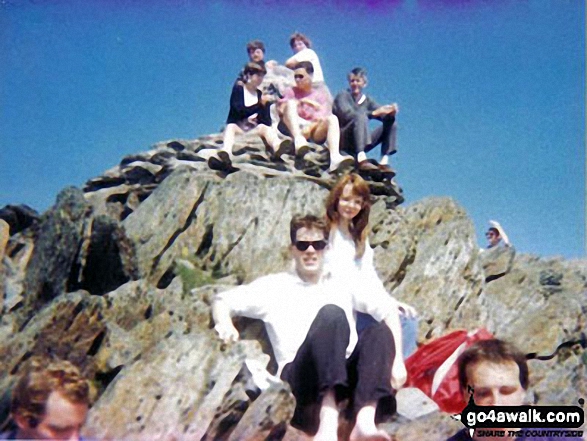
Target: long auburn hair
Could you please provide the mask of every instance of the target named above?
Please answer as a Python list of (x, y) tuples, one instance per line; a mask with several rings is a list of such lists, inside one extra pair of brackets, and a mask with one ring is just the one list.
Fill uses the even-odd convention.
[(326, 215), (330, 229), (337, 227), (340, 221), (340, 216), (338, 212), (338, 204), (343, 191), (347, 184), (352, 185), (352, 193), (357, 196), (363, 198), (363, 206), (359, 213), (350, 221), (349, 230), (355, 244), (356, 250), (355, 258), (361, 258), (365, 252), (366, 241), (369, 231), (368, 225), (371, 203), (370, 192), (369, 187), (365, 180), (355, 173), (344, 175), (331, 190), (326, 201)]

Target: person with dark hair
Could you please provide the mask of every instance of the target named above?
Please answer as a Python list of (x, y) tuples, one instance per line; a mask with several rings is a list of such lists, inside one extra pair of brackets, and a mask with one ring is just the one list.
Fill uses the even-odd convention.
[[(308, 150), (307, 140), (312, 140), (319, 144), (327, 142), (330, 155), (330, 171), (334, 171), (353, 162), (352, 158), (341, 155), (339, 149), (339, 138), (340, 134), (338, 120), (332, 113), (331, 98), (325, 89), (320, 87), (312, 87), (312, 77), (314, 70), (313, 65), (307, 61), (302, 61), (295, 66), (294, 75), (296, 86), (286, 89), (278, 105), (278, 112), (282, 121), (282, 129), (292, 135), (294, 142), (295, 152), (298, 157), (302, 157)], [(275, 156), (279, 156), (284, 152), (280, 149)]]
[[(244, 316), (263, 320), (278, 364), (277, 376), (290, 384), (297, 404), (291, 424), (320, 440), (337, 440), (339, 405), (349, 398), (349, 415), (355, 423), (350, 436), (350, 440), (390, 440), (389, 436), (377, 428), (375, 417), (392, 413), (395, 407), (393, 386), (397, 389), (405, 382), (406, 373), (402, 358), (395, 356), (394, 333), (401, 333), (396, 302), (384, 292), (369, 292), (357, 282), (356, 286), (340, 284), (323, 273), (323, 256), (328, 243), (328, 226), (324, 219), (312, 215), (294, 216), (290, 224), (291, 253), (295, 266), (293, 271), (269, 275), (217, 295), (212, 310), (216, 331), (224, 341), (237, 341), (239, 335), (231, 320), (232, 316)], [(380, 321), (358, 337), (355, 330), (354, 311), (367, 312)]]
[(91, 397), (91, 389), (89, 383), (74, 365), (67, 361), (54, 361), (48, 364), (40, 359), (32, 359), (12, 391), (11, 410), (11, 418), (15, 426), (12, 431), (0, 435), (0, 439), (28, 439), (67, 440), (74, 441), (81, 440), (80, 431), (86, 419)]
[(488, 241), (487, 249), (489, 249), (500, 246), (509, 247), (511, 246), (509, 239), (502, 226), (496, 221), (491, 220), (489, 222), (491, 226), (487, 231), (485, 235)]
[(314, 70), (312, 80), (314, 84), (324, 84), (324, 76), (319, 59), (315, 51), (311, 49), (312, 45), (310, 40), (303, 33), (296, 32), (290, 36), (290, 46), (295, 54), (285, 62), (285, 66), (293, 70), (295, 69), (299, 62), (310, 62), (312, 65)]
[[(476, 342), (462, 353), (457, 360), (459, 384), (464, 397), (472, 396), (476, 405), (481, 406), (520, 406), (524, 404), (526, 393), (529, 383), (529, 372), (526, 355), (509, 342), (497, 339), (490, 339)], [(580, 437), (567, 437), (560, 433), (550, 436), (526, 436), (525, 432), (535, 432), (541, 429), (525, 429), (523, 435), (518, 437), (508, 436), (509, 432), (517, 429), (492, 429), (493, 434), (486, 436), (475, 430), (471, 438), (468, 428), (461, 430), (446, 441), (501, 441), (506, 440), (535, 441), (580, 440)], [(551, 432), (557, 432), (557, 429), (547, 429)], [(503, 436), (496, 433), (503, 432)]]
[[(248, 42), (246, 46), (247, 52), (249, 59), (249, 63), (254, 63), (266, 69), (264, 58), (266, 50), (263, 42), (259, 40), (253, 40)], [(235, 81), (234, 86), (241, 85), (241, 86), (245, 84), (245, 73), (243, 68), (238, 75)]]
[(243, 69), (245, 85), (234, 85), (230, 99), (230, 110), (226, 121), (227, 125), (224, 132), (223, 148), (208, 158), (210, 168), (219, 170), (232, 169), (233, 148), (235, 140), (235, 135), (250, 132), (255, 132), (269, 145), (272, 154), (279, 148), (280, 142), (276, 131), (272, 126), (270, 111), (270, 106), (273, 101), (272, 97), (262, 93), (259, 87), (266, 73), (265, 68), (255, 63), (247, 63)]
[[(348, 75), (349, 89), (339, 93), (334, 100), (333, 112), (339, 119), (341, 134), (341, 150), (356, 156), (358, 163), (359, 169), (369, 171), (380, 170), (391, 174), (392, 170), (389, 167), (389, 156), (397, 152), (396, 141), (396, 115), (399, 109), (396, 103), (381, 106), (369, 96), (364, 94), (363, 90), (367, 85), (367, 74), (365, 69), (359, 67), (351, 70)], [(366, 153), (374, 148), (381, 143), (381, 158), (379, 162), (375, 161), (371, 162), (367, 159)], [(383, 124), (377, 127), (372, 133), (369, 128), (369, 122), (372, 118), (379, 121)]]

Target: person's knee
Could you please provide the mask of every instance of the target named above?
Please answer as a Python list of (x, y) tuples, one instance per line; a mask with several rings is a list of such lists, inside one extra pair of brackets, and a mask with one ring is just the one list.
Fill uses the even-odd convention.
[(388, 125), (390, 126), (394, 124), (395, 120), (395, 115), (387, 114), (382, 117), (381, 120), (384, 124), (384, 125)]
[(385, 344), (389, 343), (393, 344), (393, 334), (389, 327), (385, 323), (381, 322), (368, 327), (363, 331), (363, 337), (377, 342), (377, 344)]
[(320, 320), (320, 322), (326, 325), (341, 324), (349, 328), (347, 317), (343, 309), (335, 305), (329, 304), (321, 308), (316, 316), (316, 320)]

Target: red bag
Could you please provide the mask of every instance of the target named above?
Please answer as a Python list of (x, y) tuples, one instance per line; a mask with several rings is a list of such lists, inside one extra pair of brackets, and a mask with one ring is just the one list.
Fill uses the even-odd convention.
[(494, 336), (483, 328), (470, 332), (465, 330), (455, 331), (418, 348), (416, 352), (405, 360), (408, 377), (405, 387), (415, 387), (420, 389), (436, 403), (442, 411), (453, 414), (460, 413), (467, 404), (460, 390), (456, 360), (463, 351), (477, 341), (490, 339)]

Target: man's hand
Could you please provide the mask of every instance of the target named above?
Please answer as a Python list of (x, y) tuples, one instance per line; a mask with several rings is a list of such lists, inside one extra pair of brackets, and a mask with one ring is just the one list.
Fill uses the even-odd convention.
[(398, 308), (399, 308), (400, 312), (408, 318), (413, 318), (418, 316), (418, 313), (416, 309), (410, 305), (407, 304), (396, 300)]
[(407, 373), (403, 359), (398, 360), (398, 354), (396, 354), (396, 358), (393, 363), (391, 375), (391, 385), (395, 390), (399, 390), (403, 386), (407, 380)]
[(239, 337), (239, 334), (236, 328), (232, 324), (216, 324), (214, 328), (217, 333), (222, 340), (227, 343), (232, 342), (238, 341)]

